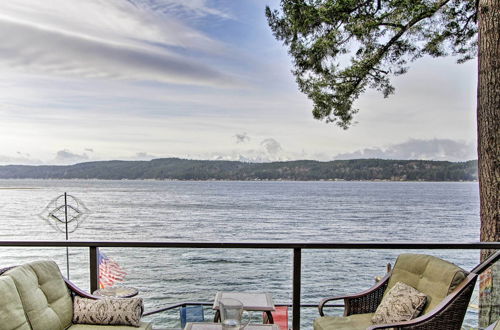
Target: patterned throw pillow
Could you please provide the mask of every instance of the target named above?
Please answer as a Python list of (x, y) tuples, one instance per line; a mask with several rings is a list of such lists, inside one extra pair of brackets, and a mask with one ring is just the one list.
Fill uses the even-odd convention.
[(143, 302), (142, 298), (104, 298), (95, 300), (91, 299), (83, 298), (76, 296), (74, 300), (74, 306), (73, 323), (78, 324), (109, 325), (129, 325), (138, 327), (140, 325), (140, 321), (143, 311)]
[(385, 324), (396, 323), (413, 319), (419, 316), (424, 308), (427, 299), (426, 295), (402, 282), (397, 282), (384, 297), (381, 302), (372, 318), (372, 324)]

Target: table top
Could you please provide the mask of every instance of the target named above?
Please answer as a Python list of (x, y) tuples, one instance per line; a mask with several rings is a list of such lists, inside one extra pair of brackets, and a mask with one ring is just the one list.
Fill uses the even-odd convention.
[(115, 287), (109, 287), (96, 290), (93, 293), (93, 295), (107, 297), (112, 297), (127, 298), (135, 296), (140, 292), (135, 288), (131, 287), (127, 287), (117, 286)]
[[(185, 327), (184, 330), (221, 330), (222, 328), (222, 324), (220, 323), (198, 322), (188, 322)], [(274, 324), (249, 324), (243, 328), (245, 329), (243, 330), (278, 330), (280, 329), (278, 325)]]
[(255, 293), (233, 292), (227, 292), (219, 291), (216, 295), (214, 301), (213, 309), (218, 310), (219, 308), (219, 300), (223, 298), (231, 298), (236, 299), (243, 303), (243, 309), (249, 311), (274, 311), (275, 307), (270, 293)]

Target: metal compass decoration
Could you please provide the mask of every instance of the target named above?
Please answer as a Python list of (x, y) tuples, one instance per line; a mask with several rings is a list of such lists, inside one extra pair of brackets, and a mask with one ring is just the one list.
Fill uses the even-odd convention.
[(65, 193), (51, 200), (44, 209), (39, 215), (39, 216), (55, 229), (66, 234), (66, 239), (68, 239), (68, 234), (76, 231), (81, 223), (85, 220), (89, 213), (89, 209), (84, 204), (81, 200), (71, 195)]
[[(48, 204), (39, 215), (39, 216), (55, 229), (60, 232), (66, 233), (64, 234), (67, 241), (69, 238), (69, 233), (76, 231), (81, 223), (84, 221), (90, 212), (81, 200), (71, 195), (65, 193), (58, 196), (48, 203)], [(66, 246), (67, 276), (69, 280), (69, 250)]]

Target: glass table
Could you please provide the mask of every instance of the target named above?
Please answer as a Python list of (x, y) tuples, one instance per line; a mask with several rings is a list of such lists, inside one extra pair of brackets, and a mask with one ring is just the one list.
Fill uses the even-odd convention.
[(139, 291), (135, 288), (131, 287), (127, 287), (118, 286), (114, 287), (108, 287), (96, 290), (93, 293), (93, 295), (105, 297), (106, 297), (129, 298), (138, 295)]
[(215, 312), (214, 322), (220, 322), (219, 300), (223, 298), (229, 298), (236, 299), (243, 303), (243, 309), (247, 311), (261, 311), (266, 313), (268, 323), (273, 324), (274, 322), (273, 317), (271, 312), (276, 310), (270, 293), (255, 293), (233, 292), (226, 292), (220, 291), (216, 293), (214, 301), (213, 309), (217, 312)]

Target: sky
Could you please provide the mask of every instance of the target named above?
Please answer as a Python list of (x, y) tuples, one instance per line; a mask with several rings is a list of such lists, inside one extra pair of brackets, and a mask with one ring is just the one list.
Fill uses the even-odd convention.
[(77, 0), (8, 0), (0, 2), (0, 164), (72, 164), (80, 162), (117, 159), (128, 160), (145, 160), (168, 157), (235, 160), (259, 162), (304, 159), (327, 160), (361, 158), (420, 159), (463, 161), (476, 158), (476, 104), (477, 64), (475, 60), (459, 65), (453, 57), (436, 59), (425, 57), (414, 62), (407, 74), (392, 79), (397, 92), (386, 99), (376, 91), (367, 91), (354, 105), (361, 110), (355, 117), (356, 124), (347, 130), (313, 119), (311, 112), (312, 104), (298, 89), (291, 71), (292, 63), (285, 47), (273, 37), (264, 15), (265, 5), (278, 9), (279, 0)]

